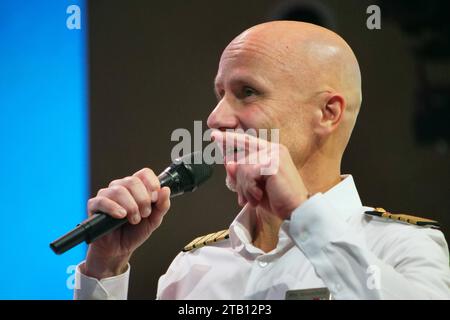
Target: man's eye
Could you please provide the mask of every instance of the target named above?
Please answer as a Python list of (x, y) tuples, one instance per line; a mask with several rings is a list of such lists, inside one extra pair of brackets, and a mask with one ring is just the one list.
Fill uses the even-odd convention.
[(243, 88), (243, 93), (244, 97), (249, 97), (256, 94), (256, 91), (252, 88), (247, 86)]

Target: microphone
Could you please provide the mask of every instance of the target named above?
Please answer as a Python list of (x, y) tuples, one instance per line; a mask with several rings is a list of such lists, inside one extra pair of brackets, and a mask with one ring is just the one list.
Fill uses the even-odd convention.
[[(171, 191), (171, 198), (177, 196), (184, 194), (186, 192), (193, 192), (204, 182), (210, 178), (213, 172), (213, 166), (205, 163), (194, 163), (203, 155), (198, 151), (177, 159), (158, 176), (161, 187), (168, 186)], [(57, 254), (61, 254), (84, 241), (89, 244), (104, 235), (118, 228), (128, 222), (127, 218), (117, 219), (101, 212), (96, 212), (89, 218), (67, 233), (50, 244), (51, 249)]]

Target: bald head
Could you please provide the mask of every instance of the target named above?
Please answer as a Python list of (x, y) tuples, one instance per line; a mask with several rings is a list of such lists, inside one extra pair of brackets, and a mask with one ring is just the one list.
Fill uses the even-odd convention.
[[(255, 26), (245, 31), (234, 39), (226, 48), (222, 54), (214, 87), (220, 101), (208, 120), (210, 127), (234, 128), (232, 127), (253, 128), (269, 127), (280, 129), (281, 142), (289, 147), (295, 161), (296, 152), (301, 163), (300, 154), (313, 153), (318, 144), (323, 144), (322, 151), (332, 157), (340, 158), (348, 142), (355, 123), (361, 102), (361, 78), (357, 59), (349, 46), (340, 36), (329, 30), (312, 24), (292, 21), (274, 21)], [(328, 115), (331, 120), (326, 122)], [(320, 111), (324, 117), (320, 118)]]
[(358, 62), (351, 48), (339, 35), (327, 29), (313, 24), (293, 21), (274, 21), (255, 26), (243, 32), (230, 43), (224, 53), (235, 50), (244, 49), (260, 49), (261, 53), (265, 52), (273, 57), (274, 62), (278, 62), (280, 67), (286, 72), (290, 73), (303, 87), (309, 90), (318, 92), (331, 89), (341, 92), (347, 100), (349, 109), (359, 109), (362, 97), (361, 90), (361, 77)]

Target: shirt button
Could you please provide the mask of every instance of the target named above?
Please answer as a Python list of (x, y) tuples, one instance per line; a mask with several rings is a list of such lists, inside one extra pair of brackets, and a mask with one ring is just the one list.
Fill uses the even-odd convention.
[(263, 268), (267, 266), (269, 264), (265, 261), (260, 261), (258, 262), (259, 266)]

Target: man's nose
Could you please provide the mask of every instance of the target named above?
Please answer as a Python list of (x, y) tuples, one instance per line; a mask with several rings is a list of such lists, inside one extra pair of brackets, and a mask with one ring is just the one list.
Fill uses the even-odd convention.
[(207, 124), (209, 128), (219, 129), (236, 128), (238, 127), (239, 122), (238, 118), (230, 104), (225, 101), (227, 100), (222, 99), (208, 117)]

